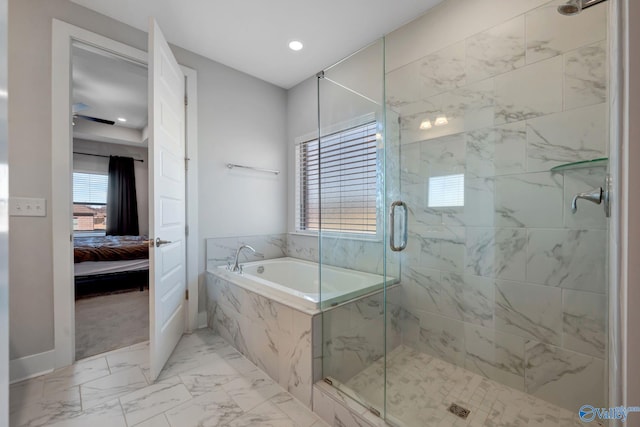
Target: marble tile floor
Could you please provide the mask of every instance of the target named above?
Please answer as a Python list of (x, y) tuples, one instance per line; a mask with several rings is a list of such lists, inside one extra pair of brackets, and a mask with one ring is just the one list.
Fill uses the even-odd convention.
[[(583, 426), (577, 414), (525, 393), (501, 384), (439, 359), (405, 346), (400, 346), (389, 354), (387, 364), (387, 418), (395, 425), (403, 427), (428, 426), (438, 427), (453, 426), (492, 427), (574, 427)], [(340, 387), (348, 394), (356, 396), (360, 402), (367, 402), (382, 411), (383, 406), (384, 362), (382, 358), (353, 377)], [(466, 420), (457, 417), (446, 411), (453, 402), (471, 411)]]
[(83, 360), (70, 367), (12, 385), (10, 391), (10, 427), (76, 427), (123, 427), (258, 426), (281, 427), (321, 427), (327, 425), (221, 338), (208, 329), (202, 329), (182, 338), (157, 381), (153, 384), (148, 377), (148, 343), (143, 343)]

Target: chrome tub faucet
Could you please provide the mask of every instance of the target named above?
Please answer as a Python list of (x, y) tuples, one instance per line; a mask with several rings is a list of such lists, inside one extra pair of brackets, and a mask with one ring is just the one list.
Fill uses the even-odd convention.
[(256, 253), (255, 249), (248, 245), (241, 245), (236, 251), (234, 266), (228, 265), (228, 269), (233, 272), (238, 272), (242, 273), (242, 268), (239, 264), (239, 256), (242, 250), (245, 249), (249, 249), (252, 253)]

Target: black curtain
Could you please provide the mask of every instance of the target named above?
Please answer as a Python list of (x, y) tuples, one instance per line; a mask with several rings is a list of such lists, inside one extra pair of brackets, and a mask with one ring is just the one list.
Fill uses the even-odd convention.
[(108, 176), (107, 213), (106, 235), (138, 235), (139, 231), (137, 202), (134, 169), (134, 159), (129, 157), (110, 156)]

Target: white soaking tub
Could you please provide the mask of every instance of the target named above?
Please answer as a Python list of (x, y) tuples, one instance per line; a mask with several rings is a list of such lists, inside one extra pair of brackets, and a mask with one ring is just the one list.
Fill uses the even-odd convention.
[[(211, 272), (221, 276), (248, 290), (252, 291), (290, 306), (303, 308), (307, 310), (320, 310), (319, 264), (289, 257), (245, 263), (241, 264), (243, 268), (242, 274), (230, 272), (225, 265), (218, 267), (216, 272)], [(322, 265), (322, 307), (331, 307), (369, 293), (381, 290), (385, 281), (385, 276), (330, 266)], [(386, 277), (387, 284), (394, 284), (397, 280), (390, 277)]]

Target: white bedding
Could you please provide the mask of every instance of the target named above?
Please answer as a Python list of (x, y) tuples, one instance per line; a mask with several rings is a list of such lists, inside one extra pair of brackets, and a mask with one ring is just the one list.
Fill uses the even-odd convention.
[(113, 273), (131, 271), (147, 270), (149, 267), (149, 259), (137, 259), (135, 260), (103, 261), (87, 261), (74, 264), (74, 276), (87, 276)]

